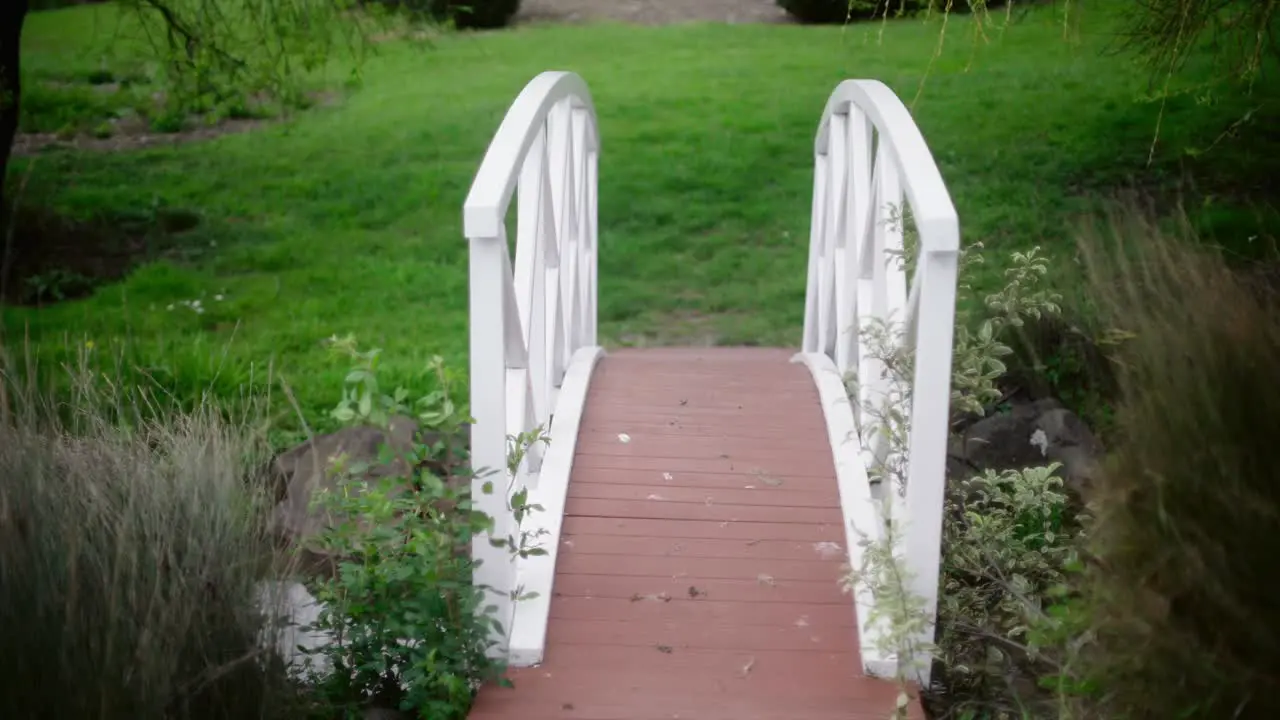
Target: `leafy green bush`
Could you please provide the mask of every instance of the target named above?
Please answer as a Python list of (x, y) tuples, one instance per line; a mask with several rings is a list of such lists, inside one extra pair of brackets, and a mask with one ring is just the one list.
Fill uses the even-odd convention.
[[(56, 399), (40, 392), (0, 357), (0, 618), (6, 650), (0, 654), (0, 716), (8, 718), (123, 718), (225, 719), (278, 717), (295, 706), (293, 693), (277, 663), (268, 663), (258, 639), (268, 628), (259, 604), (258, 582), (283, 570), (265, 531), (270, 501), (249, 482), (266, 449), (246, 423), (230, 423), (210, 404), (186, 413), (163, 413), (164, 402), (105, 382), (85, 363), (70, 374), (71, 391)], [(74, 416), (67, 422), (58, 421), (66, 402)], [(129, 414), (126, 407), (149, 403), (154, 407)]]
[(438, 22), (452, 22), (456, 27), (466, 29), (486, 29), (499, 28), (508, 25), (520, 8), (520, 0), (369, 0), (386, 6), (401, 9), (417, 15), (424, 16)]
[(895, 14), (899, 12), (914, 11), (927, 4), (928, 0), (777, 0), (777, 4), (797, 20), (806, 23), (843, 23), (849, 20), (853, 20), (885, 16), (886, 12)]
[(1077, 546), (1084, 517), (1073, 513), (1061, 479), (1052, 474), (1057, 465), (998, 473), (993, 471), (958, 482), (948, 504), (943, 533), (944, 553), (938, 615), (938, 638), (943, 670), (940, 681), (952, 711), (1001, 711), (1012, 714), (1031, 707), (1046, 694), (1037, 689), (1037, 679), (1051, 668), (1058, 657), (1057, 648), (1041, 648), (1037, 642), (1040, 619), (1077, 562)]
[[(476, 689), (485, 681), (497, 679), (504, 666), (486, 655), (493, 645), (494, 631), (504, 630), (493, 615), (497, 606), (484, 607), (484, 589), (472, 584), (471, 538), (491, 526), (491, 518), (471, 507), (471, 472), (464, 456), (455, 455), (451, 439), (462, 435), (467, 415), (452, 402), (450, 384), (440, 357), (432, 361), (436, 389), (412, 403), (406, 389), (384, 394), (377, 383), (378, 350), (358, 351), (352, 338), (334, 341), (333, 348), (355, 361), (342, 400), (331, 414), (341, 423), (386, 426), (395, 417), (413, 417), (419, 426), (412, 447), (400, 457), (384, 446), (378, 464), (410, 469), (409, 476), (394, 472), (375, 482), (366, 481), (368, 467), (337, 458), (331, 471), (339, 474), (338, 489), (315, 499), (337, 522), (320, 535), (321, 548), (339, 561), (335, 575), (312, 580), (314, 594), (324, 607), (313, 629), (329, 634), (336, 642), (312, 651), (329, 671), (315, 674), (321, 694), (328, 702), (346, 710), (357, 710), (369, 703), (414, 712), (420, 718), (446, 720), (465, 717)], [(522, 538), (514, 543), (513, 554), (529, 555), (539, 551)], [(515, 501), (517, 518), (528, 512), (518, 494)]]
[(992, 7), (1005, 4), (1005, 0), (957, 0), (953, 2), (946, 0), (777, 0), (777, 4), (800, 22), (827, 24), (876, 18), (885, 19), (904, 17), (923, 12), (980, 12)]
[(1133, 334), (1115, 353), (1122, 396), (1115, 419), (1125, 439), (1092, 498), (1097, 519), (1089, 531), (1089, 562), (1078, 607), (1096, 640), (1082, 652), (1077, 684), (1096, 688), (1106, 702), (1092, 710), (1094, 717), (1171, 718), (1268, 718), (1280, 716), (1280, 625), (1274, 613), (1273, 570), (1280, 548), (1280, 494), (1274, 449), (1280, 430), (1280, 299), (1274, 286), (1259, 288), (1231, 271), (1218, 253), (1191, 248), (1185, 224), (1178, 238), (1160, 230), (1150, 218), (1133, 213), (1117, 216), (1107, 234), (1121, 239), (1113, 244), (1092, 239), (1084, 243), (1093, 291), (1108, 322)]

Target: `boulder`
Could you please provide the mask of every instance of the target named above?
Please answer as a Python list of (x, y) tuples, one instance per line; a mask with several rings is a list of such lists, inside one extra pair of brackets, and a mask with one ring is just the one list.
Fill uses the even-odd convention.
[(1052, 398), (1038, 400), (1017, 402), (1007, 411), (984, 418), (970, 425), (952, 448), (948, 469), (953, 478), (956, 473), (977, 474), (986, 470), (1000, 471), (1045, 465), (1055, 461), (1063, 465), (1058, 472), (1067, 487), (1081, 497), (1097, 474), (1105, 449), (1081, 419)]
[[(310, 541), (326, 529), (343, 520), (323, 509), (311, 507), (317, 491), (337, 489), (342, 476), (332, 471), (333, 460), (345, 455), (348, 467), (362, 462), (369, 465), (360, 478), (369, 482), (392, 477), (404, 479), (395, 494), (410, 491), (414, 468), (401, 457), (417, 443), (433, 444), (442, 438), (436, 433), (420, 433), (416, 421), (404, 416), (392, 417), (387, 430), (369, 426), (353, 426), (312, 438), (274, 458), (271, 467), (280, 499), (273, 512), (270, 526), (282, 540), (301, 549), (303, 571), (331, 571), (333, 559), (310, 545)], [(469, 483), (469, 477), (456, 472), (465, 459), (465, 439), (459, 438), (454, 441), (454, 454), (461, 460), (453, 467), (443, 467), (442, 463), (428, 462), (427, 467), (455, 487)], [(389, 463), (379, 461), (383, 445), (389, 446), (397, 457)]]

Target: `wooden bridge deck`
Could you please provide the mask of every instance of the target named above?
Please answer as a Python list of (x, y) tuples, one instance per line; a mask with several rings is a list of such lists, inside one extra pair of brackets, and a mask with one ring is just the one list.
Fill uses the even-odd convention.
[(789, 362), (791, 352), (766, 349), (648, 349), (611, 352), (595, 370), (583, 419), (564, 520), (544, 664), (510, 671), (515, 688), (483, 688), (470, 716), (472, 720), (577, 718), (583, 720), (843, 720), (888, 718), (898, 692), (892, 683), (862, 676), (852, 600), (837, 584), (846, 553), (842, 515), (822, 410), (807, 369)]

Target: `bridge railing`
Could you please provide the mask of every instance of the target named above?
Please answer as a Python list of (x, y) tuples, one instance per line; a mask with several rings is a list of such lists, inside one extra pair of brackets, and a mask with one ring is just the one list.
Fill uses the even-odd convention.
[[(471, 459), (473, 467), (499, 471), (473, 482), (473, 503), (495, 520), (491, 533), (478, 535), (473, 542), (473, 557), (480, 561), (474, 576), (475, 583), (488, 587), (505, 632), (502, 650), (515, 652), (508, 644), (516, 618), (515, 595), (522, 591), (550, 593), (556, 540), (539, 555), (530, 569), (517, 563), (510, 545), (520, 542), (521, 533), (557, 536), (587, 378), (577, 377), (567, 412), (558, 413), (560, 396), (579, 349), (597, 350), (596, 264), (598, 128), (591, 96), (583, 80), (570, 72), (544, 72), (532, 80), (514, 101), (489, 147), (464, 204), (464, 233), (469, 240)], [(520, 526), (512, 513), (511, 498), (523, 490), (545, 499), (544, 516)], [(514, 445), (532, 434), (551, 430), (552, 444), (532, 443), (517, 467), (507, 467)], [(532, 652), (540, 656), (547, 617), (534, 608)], [(507, 226), (513, 195), (515, 199), (515, 257), (512, 263)], [(587, 376), (598, 352), (588, 352)]]
[[(960, 234), (956, 212), (933, 159), (908, 110), (887, 86), (871, 79), (843, 81), (830, 96), (815, 141), (815, 172), (803, 352), (828, 357), (842, 376), (855, 376), (854, 423), (864, 441), (856, 447), (844, 443), (835, 452), (861, 454), (860, 484), (891, 462), (906, 479), (899, 487), (879, 487), (880, 511), (894, 520), (902, 546), (897, 549), (910, 577), (910, 592), (925, 601), (929, 619), (936, 617), (951, 381), (952, 345)], [(889, 433), (875, 431), (891, 413), (899, 413), (907, 434), (905, 457), (895, 457)], [(909, 389), (895, 388), (895, 369), (886, 366), (886, 349), (911, 360)], [(886, 336), (892, 347), (868, 347), (876, 327), (897, 329)], [(913, 220), (918, 246), (904, 249), (905, 222)], [(914, 658), (917, 673), (928, 679), (928, 658)], [(908, 285), (903, 253), (914, 258), (914, 272)], [(916, 639), (931, 643), (933, 623)], [(858, 529), (879, 538), (883, 527)], [(864, 655), (874, 639), (864, 637)], [(889, 665), (906, 658), (882, 658)], [(862, 632), (873, 635), (878, 630), (868, 627)]]

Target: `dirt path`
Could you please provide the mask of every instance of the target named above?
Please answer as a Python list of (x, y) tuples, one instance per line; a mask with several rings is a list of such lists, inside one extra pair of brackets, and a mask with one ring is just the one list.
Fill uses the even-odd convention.
[(733, 23), (765, 23), (788, 22), (789, 18), (774, 0), (524, 0), (517, 22), (553, 22), (572, 23), (599, 20), (630, 22), (638, 24), (653, 25), (698, 21)]

